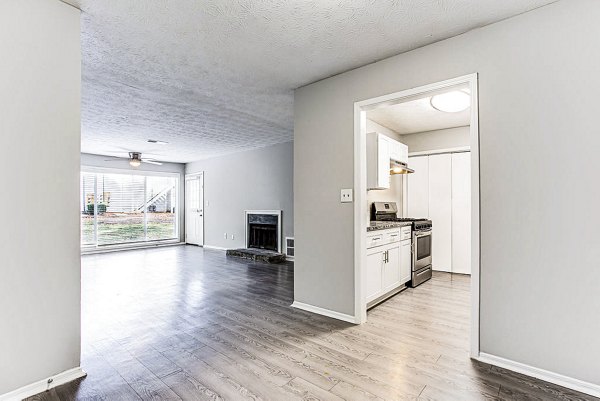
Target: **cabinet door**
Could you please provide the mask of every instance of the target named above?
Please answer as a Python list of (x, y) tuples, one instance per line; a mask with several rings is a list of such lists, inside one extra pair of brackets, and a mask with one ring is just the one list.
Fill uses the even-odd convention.
[(378, 147), (377, 164), (378, 162), (377, 171), (377, 187), (384, 189), (390, 189), (390, 156), (391, 152), (392, 140), (382, 134), (378, 134)]
[(401, 155), (401, 145), (398, 141), (391, 139), (390, 142), (390, 157), (391, 159), (400, 161)]
[(411, 250), (412, 240), (406, 240), (401, 242), (400, 253), (400, 283), (402, 284), (406, 283), (411, 280), (412, 264), (412, 248)]
[(451, 170), (452, 166), (450, 154), (429, 155), (429, 216), (432, 221), (433, 226), (432, 245), (432, 266), (433, 270), (452, 272), (452, 257), (451, 253), (452, 233), (452, 217), (451, 210), (452, 201), (451, 197), (452, 193), (452, 177)]
[(393, 289), (399, 286), (400, 282), (400, 243), (390, 245), (387, 251), (387, 261), (383, 265), (383, 291), (384, 293)]
[(382, 294), (382, 268), (384, 256), (384, 251), (375, 251), (375, 252), (367, 254), (366, 289), (366, 302), (369, 302)]
[(407, 207), (408, 216), (415, 218), (429, 218), (429, 157), (427, 156), (409, 157), (409, 167), (414, 169), (415, 173), (407, 175), (408, 182), (407, 187), (408, 209)]
[(458, 153), (452, 154), (452, 272), (456, 273), (471, 274), (471, 180), (470, 153), (466, 153)]

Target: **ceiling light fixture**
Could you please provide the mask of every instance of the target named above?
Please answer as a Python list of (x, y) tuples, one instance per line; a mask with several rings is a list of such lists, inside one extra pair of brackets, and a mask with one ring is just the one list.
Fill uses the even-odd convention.
[(471, 99), (470, 95), (466, 92), (461, 90), (454, 91), (432, 96), (430, 100), (430, 103), (433, 108), (439, 111), (445, 112), (452, 113), (463, 111), (470, 107)]
[(141, 160), (136, 158), (134, 158), (130, 160), (129, 163), (132, 167), (139, 167), (141, 164)]
[(161, 145), (166, 145), (169, 143), (167, 142), (158, 140), (150, 139), (146, 141), (149, 143)]

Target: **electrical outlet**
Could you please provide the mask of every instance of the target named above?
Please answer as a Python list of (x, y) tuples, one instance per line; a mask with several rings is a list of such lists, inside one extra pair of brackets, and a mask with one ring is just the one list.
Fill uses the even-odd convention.
[(231, 240), (234, 240), (235, 238), (234, 234), (231, 234)]
[(348, 203), (353, 202), (353, 190), (351, 189), (343, 189), (341, 190), (340, 199), (341, 203)]
[(227, 239), (227, 233), (224, 233), (224, 239)]

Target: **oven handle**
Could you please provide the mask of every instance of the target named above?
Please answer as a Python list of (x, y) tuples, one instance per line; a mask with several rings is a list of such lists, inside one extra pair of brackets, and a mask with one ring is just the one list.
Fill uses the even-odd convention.
[(426, 230), (424, 231), (415, 231), (415, 237), (420, 237), (427, 236), (432, 234), (432, 230)]

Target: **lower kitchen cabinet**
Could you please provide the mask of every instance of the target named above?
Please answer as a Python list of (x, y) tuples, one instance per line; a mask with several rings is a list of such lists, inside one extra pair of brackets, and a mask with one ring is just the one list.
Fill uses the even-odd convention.
[(402, 240), (400, 248), (400, 282), (403, 284), (411, 280), (412, 266), (412, 240)]
[(366, 286), (366, 299), (368, 303), (379, 296), (382, 292), (382, 271), (384, 260), (384, 252), (378, 249), (383, 247), (374, 248), (371, 253), (367, 253)]
[(387, 247), (385, 260), (383, 264), (382, 281), (383, 293), (387, 292), (392, 290), (400, 285), (400, 244), (398, 241), (397, 243), (391, 244)]
[[(388, 242), (383, 245), (375, 246), (367, 249), (366, 284), (365, 283), (366, 303), (373, 301), (394, 290), (399, 288), (411, 279), (411, 240), (398, 241)], [(397, 230), (395, 233), (384, 233), (377, 235), (385, 241), (385, 238), (399, 238)], [(368, 243), (374, 243), (374, 241), (368, 241)]]

